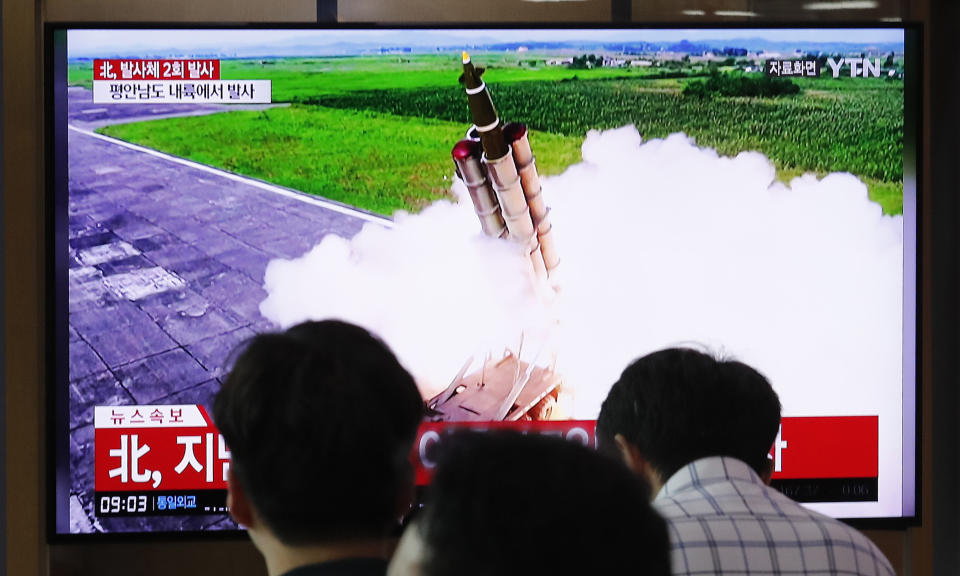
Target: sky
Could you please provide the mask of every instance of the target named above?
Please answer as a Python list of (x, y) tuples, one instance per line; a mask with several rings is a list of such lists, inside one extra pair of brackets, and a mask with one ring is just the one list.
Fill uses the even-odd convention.
[(68, 37), (69, 57), (94, 57), (106, 54), (112, 55), (130, 51), (130, 55), (168, 51), (179, 53), (195, 51), (236, 52), (246, 55), (274, 54), (286, 47), (315, 46), (319, 48), (345, 42), (368, 45), (372, 48), (383, 46), (452, 46), (506, 42), (582, 41), (625, 42), (636, 41), (659, 42), (698, 41), (753, 38), (761, 38), (774, 42), (800, 42), (903, 43), (903, 30), (886, 28), (882, 29), (718, 29), (554, 30), (363, 30), (359, 29), (321, 30), (266, 30), (252, 29), (230, 30), (188, 30), (180, 29), (150, 30), (70, 30)]

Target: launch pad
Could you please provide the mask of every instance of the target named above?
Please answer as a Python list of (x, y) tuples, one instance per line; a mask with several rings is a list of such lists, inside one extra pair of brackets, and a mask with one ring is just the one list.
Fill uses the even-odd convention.
[(523, 361), (507, 348), (500, 357), (486, 356), (480, 369), (469, 374), (464, 373), (476, 358), (471, 357), (446, 390), (434, 397), (427, 403), (428, 411), (427, 419), (433, 421), (489, 421), (550, 420), (563, 379), (555, 371), (554, 366), (545, 367)]
[[(553, 278), (560, 261), (553, 239), (552, 228), (526, 126), (519, 123), (502, 124), (482, 77), (483, 68), (475, 68), (466, 52), (462, 56), (463, 73), (460, 79), (467, 95), (474, 124), (451, 151), (457, 175), (466, 186), (485, 236), (515, 243), (529, 257), (532, 281), (539, 285)], [(555, 370), (555, 361), (546, 367), (520, 358), (521, 344), (516, 353), (508, 348), (498, 357), (488, 354), (477, 371), (467, 372), (475, 362), (475, 357), (470, 358), (445, 390), (427, 402), (428, 419), (435, 421), (485, 421), (550, 420), (563, 381)]]

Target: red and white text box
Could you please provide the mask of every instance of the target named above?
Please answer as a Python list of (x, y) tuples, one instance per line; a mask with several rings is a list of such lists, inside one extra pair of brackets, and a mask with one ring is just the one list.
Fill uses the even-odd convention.
[(95, 408), (95, 488), (97, 492), (124, 491), (225, 489), (230, 460), (230, 453), (221, 436), (202, 407), (195, 405), (152, 405), (148, 406), (99, 406)]
[(216, 80), (220, 78), (220, 61), (216, 59), (95, 59), (93, 68), (94, 81), (119, 80)]
[(272, 102), (272, 82), (267, 80), (93, 80), (93, 103), (114, 104), (182, 104), (186, 103), (201, 104), (263, 104)]
[[(95, 486), (98, 491), (225, 489), (231, 453), (204, 409), (196, 405), (152, 405), (148, 406), (99, 406), (95, 408)], [(776, 466), (773, 479), (874, 478), (878, 476), (879, 448), (878, 444), (879, 420), (877, 416), (833, 416), (829, 417), (784, 417), (780, 434), (771, 450)], [(449, 433), (457, 429), (486, 430), (508, 430), (557, 436), (592, 447), (596, 446), (595, 421), (587, 420), (537, 422), (439, 423), (422, 423), (411, 452), (418, 486), (428, 484), (433, 473), (432, 449)]]

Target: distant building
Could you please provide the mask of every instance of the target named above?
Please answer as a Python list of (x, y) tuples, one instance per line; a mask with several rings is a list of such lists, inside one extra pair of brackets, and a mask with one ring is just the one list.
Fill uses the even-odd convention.
[(653, 61), (647, 60), (633, 60), (629, 63), (631, 67), (646, 67), (653, 66)]
[(676, 52), (663, 51), (665, 52), (661, 52), (659, 56), (661, 60), (668, 61), (679, 61), (683, 59), (687, 54)]
[(626, 63), (625, 59), (604, 56), (602, 62), (602, 67), (623, 67)]
[(571, 57), (566, 58), (550, 59), (546, 60), (546, 66), (556, 66), (569, 65), (573, 63), (573, 58)]

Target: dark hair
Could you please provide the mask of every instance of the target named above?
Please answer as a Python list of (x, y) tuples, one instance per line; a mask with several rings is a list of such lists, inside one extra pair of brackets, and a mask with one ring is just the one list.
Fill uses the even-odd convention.
[(281, 333), (256, 335), (244, 345), (214, 402), (214, 418), (232, 453), (232, 469), (259, 516), (278, 538), (288, 544), (303, 544), (338, 538), (372, 537), (387, 534), (396, 522), (398, 495), (406, 483), (413, 482), (409, 454), (423, 413), (423, 402), (414, 381), (386, 345), (363, 328), (339, 321), (306, 322)]
[(424, 510), (412, 526), (420, 531), (424, 544), (423, 574), (427, 576), (466, 576), (552, 574), (637, 574), (665, 576), (670, 573), (669, 539), (665, 522), (650, 506), (647, 486), (621, 463), (573, 441), (537, 435), (522, 435), (514, 432), (458, 433), (438, 444), (437, 467)]
[(779, 428), (781, 413), (779, 398), (765, 377), (749, 366), (738, 361), (718, 359), (699, 351), (683, 348), (673, 348), (652, 353), (635, 361), (625, 369), (603, 402), (597, 424), (597, 433), (602, 451), (614, 450), (614, 436), (620, 434), (635, 447), (665, 481), (683, 466), (698, 459), (713, 456), (730, 456), (744, 461), (761, 475), (768, 470), (768, 454)]

